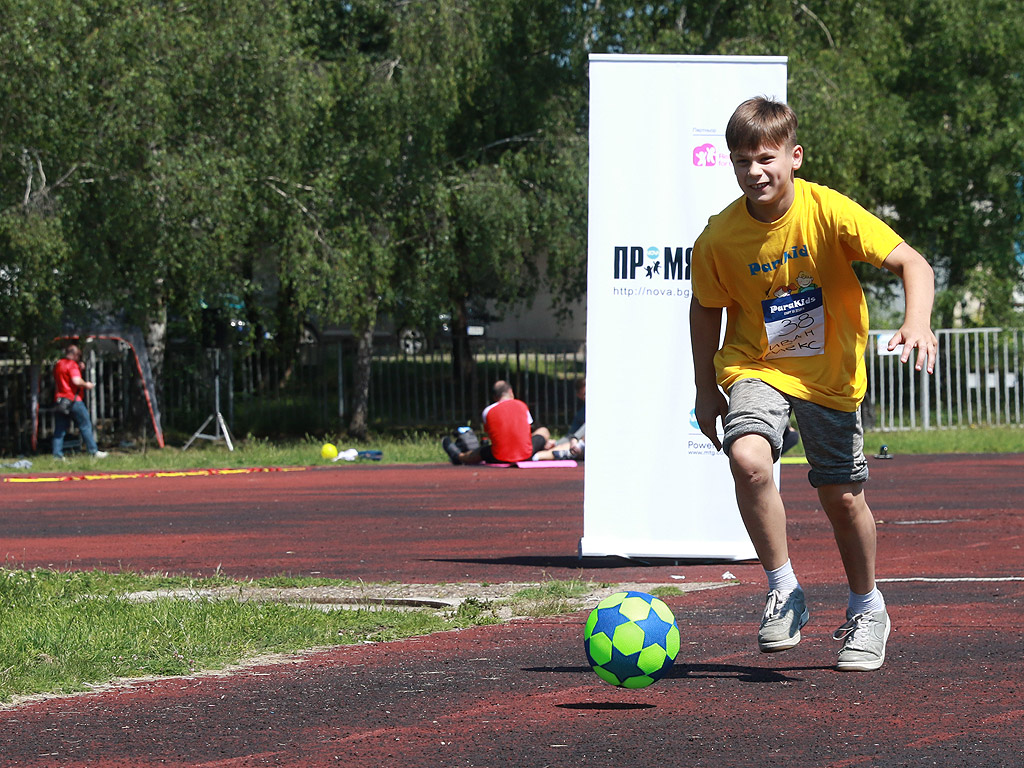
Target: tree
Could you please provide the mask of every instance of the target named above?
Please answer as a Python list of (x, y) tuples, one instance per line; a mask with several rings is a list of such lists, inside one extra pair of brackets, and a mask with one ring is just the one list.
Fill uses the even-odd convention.
[(485, 305), (501, 312), (517, 304), (530, 303), (542, 279), (554, 284), (561, 302), (553, 311), (563, 310), (584, 292), (586, 175), (583, 100), (584, 71), (571, 68), (572, 19), (563, 3), (506, 1), (472, 4), (478, 18), (480, 56), (473, 78), (464, 84), (465, 94), (446, 131), (446, 141), (432, 161), (442, 171), (434, 198), (438, 207), (428, 219), (435, 225), (423, 234), (429, 243), (421, 283), (453, 317), (455, 375), (474, 381), (475, 373), (466, 333), (468, 307)]
[[(737, 0), (709, 3), (665, 2), (636, 8), (627, 3), (609, 0), (591, 4), (587, 28), (596, 50), (663, 53), (788, 55), (789, 61), (789, 99), (800, 118), (800, 138), (807, 151), (802, 175), (846, 193), (887, 220), (935, 265), (946, 293), (937, 301), (937, 325), (950, 324), (956, 302), (980, 267), (992, 291), (984, 306), (996, 306), (1008, 280), (1019, 287), (1023, 275), (1015, 257), (1023, 237), (1024, 203), (1021, 156), (1024, 149), (1024, 19), (1017, 4), (1003, 0), (910, 0), (847, 0), (825, 3)], [(862, 280), (873, 294), (885, 295), (894, 282), (885, 272), (861, 270)]]
[[(320, 316), (326, 321), (348, 322), (358, 338), (355, 402), (348, 431), (364, 435), (367, 425), (369, 356), (376, 319), (383, 312), (414, 317), (449, 309), (454, 319), (459, 373), (472, 376), (473, 366), (465, 348), (467, 303), (491, 300), (502, 306), (530, 297), (538, 281), (538, 262), (548, 243), (562, 247), (567, 224), (542, 229), (546, 211), (572, 212), (577, 254), (582, 252), (582, 209), (576, 205), (550, 206), (550, 197), (565, 192), (565, 184), (544, 173), (565, 143), (552, 139), (550, 116), (566, 78), (560, 61), (566, 24), (559, 3), (445, 1), (413, 4), (356, 3), (311, 11), (314, 47), (321, 66), (333, 73), (335, 99), (320, 122), (324, 133), (319, 145), (329, 148), (319, 168), (313, 198), (323, 259), (309, 261)], [(570, 194), (577, 200), (586, 198), (577, 172)], [(578, 127), (574, 123), (572, 137), (579, 150)]]
[[(908, 238), (922, 245), (945, 278), (946, 291), (960, 297), (979, 269), (991, 277), (974, 288), (983, 303), (999, 304), (1008, 277), (1019, 286), (1023, 274), (1015, 256), (1024, 237), (1024, 196), (1022, 192), (1024, 141), (1024, 23), (1018, 4), (996, 0), (941, 2), (921, 0), (908, 4), (889, 4), (889, 12), (907, 45), (907, 60), (893, 86), (906, 105), (906, 150), (924, 171), (914, 176), (914, 183), (893, 200)], [(943, 325), (952, 322), (952, 301), (941, 302)]]
[[(11, 1), (0, 7), (0, 63), (4, 76), (0, 78), (0, 100), (8, 107), (0, 112), (0, 310), (6, 334), (25, 342), (35, 363), (41, 359), (47, 342), (59, 331), (63, 314), (81, 309), (82, 301), (75, 284), (73, 234), (67, 226), (65, 196), (84, 181), (80, 128), (87, 120), (87, 108), (80, 96), (81, 69), (75, 60), (88, 30), (84, 14), (72, 4), (61, 0)], [(52, 129), (57, 124), (64, 129), (59, 135)], [(67, 35), (55, 35), (54, 30), (67, 31)]]

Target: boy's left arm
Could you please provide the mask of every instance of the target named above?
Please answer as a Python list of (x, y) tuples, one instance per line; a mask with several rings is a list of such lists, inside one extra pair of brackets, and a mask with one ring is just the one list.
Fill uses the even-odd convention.
[(883, 261), (883, 266), (901, 278), (904, 286), (906, 308), (903, 325), (889, 341), (887, 348), (891, 351), (901, 344), (905, 345), (900, 360), (905, 363), (909, 360), (912, 349), (917, 348), (916, 370), (922, 370), (926, 365), (928, 373), (933, 373), (937, 356), (938, 342), (931, 328), (931, 314), (934, 297), (934, 271), (921, 254), (905, 242), (897, 246)]

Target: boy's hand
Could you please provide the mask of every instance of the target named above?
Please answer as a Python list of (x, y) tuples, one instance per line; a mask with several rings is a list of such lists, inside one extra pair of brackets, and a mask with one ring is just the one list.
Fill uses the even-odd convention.
[(891, 338), (888, 343), (888, 351), (892, 351), (902, 344), (903, 348), (900, 358), (901, 362), (905, 363), (909, 360), (913, 349), (917, 348), (918, 352), (914, 368), (919, 371), (926, 367), (929, 374), (934, 373), (934, 366), (937, 359), (938, 343), (936, 337), (929, 327), (916, 328), (906, 322)]
[(907, 363), (915, 346), (918, 351), (915, 367), (919, 372), (926, 366), (929, 374), (933, 373), (938, 351), (938, 342), (930, 327), (930, 319), (934, 296), (934, 272), (926, 260), (914, 249), (905, 242), (896, 246), (883, 262), (883, 266), (901, 278), (903, 282), (906, 302), (905, 318), (901, 327), (889, 341), (887, 350), (892, 351), (901, 344), (905, 345), (900, 358), (902, 363)]
[(717, 450), (722, 450), (722, 445), (718, 436), (717, 427), (718, 417), (724, 418), (728, 411), (728, 402), (723, 393), (717, 387), (706, 392), (698, 390), (695, 405), (695, 417), (702, 433), (713, 443)]

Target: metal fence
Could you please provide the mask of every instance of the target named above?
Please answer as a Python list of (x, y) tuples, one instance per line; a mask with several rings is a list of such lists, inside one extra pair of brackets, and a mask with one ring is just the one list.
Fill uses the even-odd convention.
[(939, 343), (938, 361), (933, 375), (915, 370), (916, 350), (906, 364), (900, 363), (899, 348), (891, 353), (885, 348), (894, 331), (871, 331), (867, 353), (868, 392), (862, 410), (865, 426), (881, 430), (942, 429), (978, 426), (1022, 426), (1024, 403), (1022, 392), (1022, 355), (1024, 351), (1024, 329), (981, 328), (940, 330), (936, 333)]
[[(297, 356), (287, 360), (266, 352), (242, 354), (237, 350), (172, 347), (167, 350), (159, 402), (163, 430), (170, 444), (181, 444), (200, 431), (210, 416), (220, 413), (234, 435), (276, 438), (342, 433), (352, 412), (355, 353), (350, 344), (304, 345)], [(585, 374), (585, 347), (581, 341), (535, 340), (500, 340), (472, 338), (469, 363), (456, 368), (450, 345), (415, 354), (402, 351), (396, 343), (378, 344), (371, 361), (369, 420), (372, 429), (441, 429), (469, 423), (477, 425), (495, 379), (510, 380), (518, 396), (529, 404), (536, 422), (557, 431), (565, 429), (576, 412), (575, 381)], [(26, 360), (0, 360), (0, 454), (13, 455), (48, 451), (54, 425), (52, 370), (56, 357), (33, 370)], [(98, 385), (86, 398), (99, 441), (105, 446), (137, 442), (148, 438), (141, 383), (126, 350), (114, 347), (98, 350), (85, 348), (85, 377)]]
[[(297, 357), (286, 361), (266, 353), (242, 355), (236, 350), (168, 349), (160, 401), (163, 428), (170, 444), (181, 444), (218, 410), (236, 436), (285, 437), (342, 433), (351, 413), (355, 354), (350, 345), (333, 343), (304, 346)], [(518, 396), (529, 404), (536, 421), (558, 432), (567, 426), (576, 411), (575, 382), (585, 374), (585, 344), (578, 340), (502, 340), (475, 338), (471, 340), (471, 362), (456, 368), (450, 346), (441, 345), (421, 354), (404, 353), (396, 344), (377, 345), (372, 359), (369, 410), (370, 428), (438, 429), (469, 423), (478, 426), (482, 409), (490, 400), (490, 387), (496, 379), (510, 380)], [(933, 376), (914, 371), (914, 357), (905, 365), (884, 349), (892, 331), (871, 331), (866, 355), (868, 391), (863, 408), (865, 426), (881, 430), (940, 429), (1003, 425), (1024, 426), (1024, 329), (939, 330), (939, 361)], [(0, 359), (0, 454), (13, 455), (32, 453), (34, 428), (37, 451), (48, 451), (53, 428), (52, 366), (56, 357), (34, 371), (25, 359)], [(108, 446), (147, 439), (144, 398), (135, 367), (123, 348), (86, 352), (87, 378), (99, 384), (87, 399), (101, 443)], [(33, 394), (38, 400), (38, 418), (33, 411)]]

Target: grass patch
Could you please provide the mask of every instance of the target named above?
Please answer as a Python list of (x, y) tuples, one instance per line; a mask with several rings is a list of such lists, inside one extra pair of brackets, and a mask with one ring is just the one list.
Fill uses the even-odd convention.
[[(270, 586), (305, 586), (343, 583), (319, 579), (274, 579), (240, 582), (218, 577), (205, 579), (129, 573), (79, 572), (0, 569), (0, 648), (5, 649), (0, 668), (0, 703), (20, 696), (41, 693), (67, 693), (86, 690), (118, 678), (185, 675), (202, 670), (215, 670), (270, 653), (293, 653), (316, 647), (390, 640), (456, 628), (498, 622), (486, 604), (464, 604), (457, 610), (392, 610), (381, 606), (325, 612), (279, 603), (206, 598), (198, 595), (201, 590), (235, 584)], [(138, 603), (125, 597), (132, 592), (172, 589), (193, 591), (192, 597), (166, 597)]]
[[(864, 436), (864, 452), (869, 457), (879, 452), (881, 445), (888, 445), (890, 455), (915, 455), (956, 453), (971, 454), (990, 454), (1024, 452), (1024, 428), (1012, 426), (993, 427), (971, 427), (960, 429), (900, 430), (887, 431), (867, 430)], [(805, 455), (802, 440), (786, 456), (800, 456)]]
[(574, 600), (592, 590), (593, 584), (576, 580), (568, 581), (552, 581), (538, 586), (521, 589), (512, 595), (508, 602), (513, 611), (522, 616), (536, 617), (570, 612), (578, 608)]
[(650, 594), (663, 600), (669, 598), (680, 596), (685, 594), (684, 590), (673, 586), (663, 586), (659, 587), (656, 587), (651, 590)]
[[(262, 467), (294, 467), (327, 466), (340, 468), (386, 464), (449, 463), (440, 445), (440, 436), (419, 432), (400, 435), (389, 435), (363, 441), (355, 441), (339, 436), (320, 438), (308, 436), (304, 439), (278, 442), (251, 437), (234, 441), (235, 451), (229, 451), (225, 444), (199, 440), (186, 450), (173, 446), (162, 449), (111, 449), (106, 459), (96, 459), (83, 453), (68, 453), (65, 462), (44, 453), (30, 457), (31, 467), (16, 467), (13, 460), (0, 461), (0, 474), (114, 472), (176, 471)], [(321, 457), (321, 445), (331, 441), (338, 449), (379, 450), (383, 453), (380, 461), (362, 460), (332, 462)]]
[[(30, 457), (31, 467), (13, 467), (13, 461), (0, 461), (0, 474), (173, 471), (222, 468), (331, 466), (340, 468), (381, 464), (448, 464), (448, 459), (440, 447), (440, 435), (422, 430), (399, 434), (382, 434), (361, 442), (338, 436), (323, 438), (308, 436), (301, 440), (278, 442), (252, 437), (236, 441), (236, 451), (228, 451), (224, 444), (199, 441), (185, 451), (173, 446), (162, 449), (115, 449), (107, 459), (97, 460), (82, 454), (70, 454), (67, 461), (56, 460), (46, 454)], [(947, 429), (892, 431), (885, 432), (872, 430), (865, 433), (865, 454), (874, 455), (884, 443), (893, 454), (992, 453), (1021, 452), (1024, 448), (1024, 429), (1012, 426)], [(325, 442), (333, 442), (339, 449), (380, 450), (384, 457), (378, 462), (366, 460), (330, 462), (321, 458), (320, 447)], [(803, 455), (803, 446), (800, 442), (789, 455)]]

